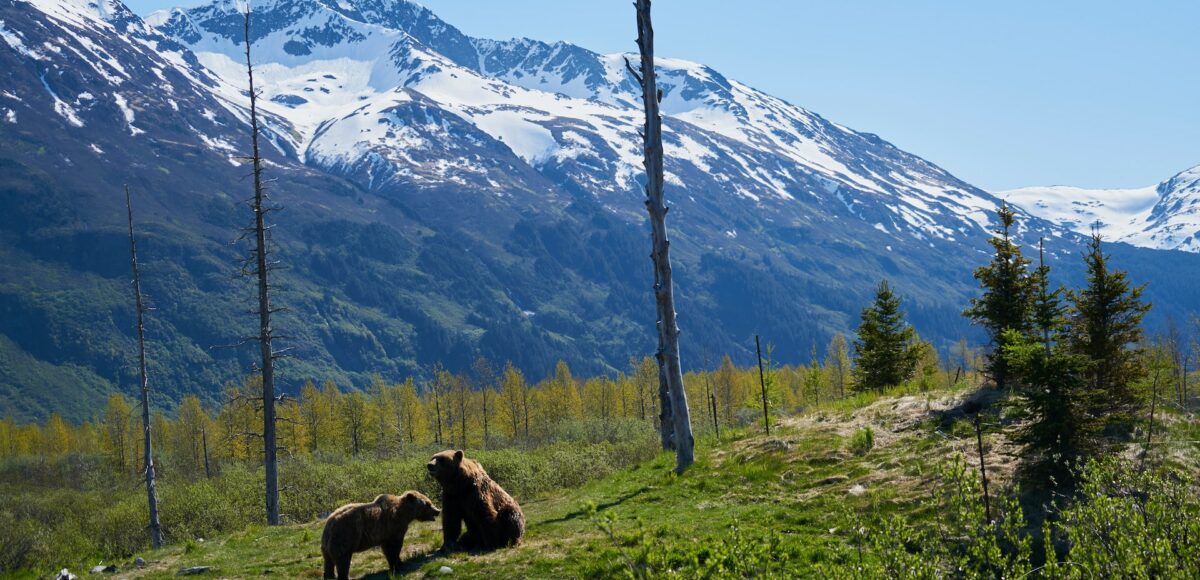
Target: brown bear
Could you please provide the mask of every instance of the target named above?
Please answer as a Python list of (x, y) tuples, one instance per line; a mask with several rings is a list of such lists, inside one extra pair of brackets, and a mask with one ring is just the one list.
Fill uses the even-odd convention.
[(427, 496), (415, 491), (409, 491), (400, 496), (386, 494), (377, 496), (373, 502), (344, 505), (336, 510), (327, 518), (323, 533), (321, 545), (324, 562), (324, 578), (334, 578), (335, 566), (337, 580), (348, 580), (352, 554), (381, 546), (391, 573), (398, 572), (403, 543), (409, 524), (413, 521), (435, 521), (440, 511)]
[[(525, 523), (523, 513), (515, 500), (490, 478), (478, 462), (465, 458), (462, 450), (452, 451), (447, 450), (434, 455), (427, 465), (429, 472), (441, 484), (443, 505), (442, 518), (444, 540), (442, 550), (449, 551), (460, 548), (471, 550), (489, 550), (518, 545), (523, 538)], [(460, 536), (464, 522), (466, 526), (466, 533)]]

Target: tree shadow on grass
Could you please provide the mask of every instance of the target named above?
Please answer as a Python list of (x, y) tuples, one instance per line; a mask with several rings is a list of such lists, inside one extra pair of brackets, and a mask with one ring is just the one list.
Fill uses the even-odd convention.
[[(651, 486), (644, 486), (634, 491), (625, 494), (613, 500), (596, 505), (596, 511), (602, 511), (620, 505), (628, 500), (636, 497), (649, 490)], [(587, 514), (587, 509), (581, 509), (569, 513), (561, 517), (548, 520), (542, 523), (547, 524), (560, 523), (577, 519)]]

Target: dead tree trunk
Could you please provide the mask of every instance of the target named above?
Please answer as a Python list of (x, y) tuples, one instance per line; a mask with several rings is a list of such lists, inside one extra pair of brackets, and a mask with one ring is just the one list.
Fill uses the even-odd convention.
[(489, 386), (484, 386), (482, 394), (483, 431), (483, 448), (487, 449), (489, 441), (488, 408), (488, 393), (491, 387)]
[(665, 350), (660, 346), (657, 356), (659, 367), (659, 424), (661, 445), (664, 450), (674, 450), (674, 427), (672, 417), (672, 404), (670, 398), (670, 391), (667, 376), (667, 368), (664, 363), (662, 354)]
[(153, 458), (151, 429), (149, 407), (149, 387), (147, 371), (144, 324), (144, 315), (145, 309), (140, 288), (140, 271), (137, 259), (136, 239), (134, 231), (131, 198), (127, 185), (126, 194), (132, 272), (133, 276), (132, 284), (135, 298), (137, 337), (139, 353), (139, 377), (141, 389), (142, 416), (144, 459), (143, 457), (144, 472), (149, 508), (149, 525), (153, 547), (157, 549), (163, 545), (162, 531), (159, 519), (155, 468)]
[(977, 450), (979, 458), (982, 489), (985, 512), (985, 525), (989, 525), (993, 521), (990, 506), (989, 485), (986, 470), (986, 466), (984, 450), (982, 438), (982, 423), (981, 418), (982, 406), (978, 403), (974, 401), (969, 401), (965, 406), (964, 411), (973, 418), (973, 424), (976, 432), (977, 440)]
[(202, 442), (204, 465), (206, 479), (211, 478), (211, 473), (208, 450), (206, 429), (202, 431)]
[[(1050, 283), (1044, 274), (1045, 270), (1044, 251), (1044, 237), (1039, 238), (1039, 266), (1038, 270), (1043, 273), (1040, 282), (1040, 298), (1043, 304), (1047, 304), (1049, 297), (1048, 285)], [(1047, 325), (1042, 327), (1042, 333), (1044, 352), (1047, 361), (1050, 361), (1051, 353), (1050, 327)]]
[(1139, 472), (1144, 471), (1147, 458), (1151, 452), (1157, 399), (1158, 399), (1159, 371), (1156, 367), (1152, 382), (1152, 395), (1145, 447), (1139, 465)]
[(442, 427), (442, 416), (440, 410), (440, 399), (437, 386), (435, 385), (433, 395), (434, 395), (436, 422), (436, 442), (438, 445), (442, 445), (443, 438)]
[(274, 371), (275, 353), (273, 349), (272, 308), (270, 300), (269, 274), (271, 267), (268, 257), (269, 232), (266, 222), (266, 214), (274, 209), (267, 206), (262, 176), (262, 162), (259, 146), (259, 128), (257, 114), (257, 93), (254, 86), (253, 69), (251, 58), (251, 13), (248, 4), (244, 16), (245, 52), (249, 90), (254, 196), (252, 204), (255, 220), (253, 231), (255, 240), (252, 269), (257, 278), (259, 327), (258, 339), (261, 353), (262, 395), (264, 428), (263, 433), (265, 477), (265, 499), (268, 525), (277, 525), (281, 524), (279, 502)]
[(705, 362), (704, 381), (705, 379), (706, 395), (710, 409), (712, 421), (715, 433), (718, 440), (720, 439), (720, 434), (717, 413), (716, 399), (714, 391), (711, 386), (708, 368), (708, 361), (706, 356)]
[(757, 360), (760, 377), (760, 383), (762, 403), (764, 418), (764, 427), (766, 435), (770, 434), (769, 412), (768, 401), (768, 395), (765, 380), (765, 374), (762, 359), (760, 340), (759, 336), (755, 334), (756, 352)]
[(672, 437), (677, 459), (676, 472), (682, 472), (694, 462), (694, 444), (686, 393), (684, 389), (678, 342), (679, 330), (676, 317), (672, 272), (669, 256), (669, 244), (665, 221), (668, 210), (665, 201), (663, 187), (664, 182), (662, 133), (662, 121), (659, 110), (661, 94), (657, 86), (654, 58), (654, 36), (651, 18), (651, 0), (636, 0), (638, 43), (641, 57), (640, 74), (627, 63), (630, 72), (640, 84), (646, 119), (642, 134), (645, 170), (647, 175), (646, 194), (646, 205), (650, 218), (653, 250), (651, 255), (655, 270), (655, 293), (658, 318), (659, 359), (669, 397), (670, 416), (673, 427)]

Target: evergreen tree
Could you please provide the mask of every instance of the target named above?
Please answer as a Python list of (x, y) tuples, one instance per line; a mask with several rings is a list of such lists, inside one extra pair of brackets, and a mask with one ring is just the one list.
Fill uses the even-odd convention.
[(1071, 353), (1081, 357), (1085, 363), (1085, 381), (1089, 390), (1090, 410), (1096, 417), (1126, 418), (1140, 407), (1141, 402), (1131, 387), (1144, 373), (1141, 356), (1136, 345), (1142, 341), (1141, 321), (1151, 306), (1140, 299), (1144, 286), (1132, 287), (1124, 271), (1109, 269), (1107, 256), (1103, 253), (1101, 236), (1095, 231), (1084, 255), (1087, 272), (1087, 286), (1078, 291), (1069, 293), (1072, 304), (1068, 342)]
[(1021, 250), (1011, 239), (1011, 232), (1015, 219), (1015, 213), (1005, 203), (997, 211), (1001, 228), (989, 242), (996, 250), (991, 263), (976, 270), (974, 276), (980, 283), (983, 293), (981, 297), (972, 300), (964, 315), (985, 328), (991, 341), (993, 350), (988, 360), (987, 369), (998, 389), (1009, 386), (1010, 374), (1009, 365), (1004, 356), (1007, 337), (1014, 336), (1005, 332), (1010, 329), (1018, 332), (1020, 336), (1028, 333), (1031, 323), (1030, 311), (1033, 295), (1032, 279), (1028, 271), (1029, 260), (1022, 255)]
[(1062, 299), (1063, 288), (1050, 289), (1050, 267), (1045, 263), (1043, 242), (1039, 242), (1039, 265), (1030, 278), (1034, 296), (1031, 310), (1031, 331), (1023, 335), (1014, 329), (1006, 331), (1004, 356), (1014, 375), (1020, 377), (1021, 385), (1017, 392), (1030, 419), (1018, 432), (1018, 440), (1026, 444), (1031, 453), (1032, 465), (1065, 483), (1071, 480), (1070, 466), (1090, 447), (1091, 435), (1097, 431), (1094, 420), (1088, 413), (1087, 394), (1083, 378), (1084, 360), (1070, 351), (1065, 341), (1067, 309)]
[(854, 370), (856, 386), (859, 390), (880, 390), (903, 383), (911, 377), (917, 364), (917, 353), (912, 347), (915, 334), (913, 328), (905, 322), (899, 297), (895, 295), (885, 279), (879, 285), (872, 305), (862, 311), (862, 319), (854, 345), (857, 357)]

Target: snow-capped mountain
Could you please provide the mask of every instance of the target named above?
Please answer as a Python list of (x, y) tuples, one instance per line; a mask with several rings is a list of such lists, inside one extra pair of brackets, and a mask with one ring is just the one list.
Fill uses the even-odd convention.
[[(463, 371), (479, 356), (513, 363), (534, 379), (548, 374), (560, 358), (582, 373), (614, 373), (653, 349), (652, 312), (637, 131), (643, 120), (624, 54), (603, 55), (566, 43), (471, 38), (416, 3), (399, 0), (266, 0), (253, 4), (252, 57), (263, 109), (271, 192), (286, 210), (273, 215), (280, 260), (279, 301), (289, 308), (277, 322), (295, 355), (280, 370), (286, 388), (311, 378), (361, 386), (376, 372), (393, 381), (426, 373), (438, 363)], [(230, 280), (241, 250), (229, 244), (246, 222), (248, 136), (242, 16), (229, 0), (140, 19), (116, 0), (0, 0), (0, 299), (0, 362), (0, 390), (0, 414), (34, 417), (74, 400), (78, 417), (129, 378), (130, 320), (124, 185), (134, 192), (146, 291), (157, 308), (149, 321), (156, 388), (166, 395), (211, 392), (250, 369), (253, 352), (212, 348), (245, 335), (247, 289)], [(696, 63), (661, 58), (667, 177), (684, 359), (694, 366), (725, 353), (749, 361), (756, 334), (775, 344), (780, 362), (803, 361), (835, 332), (851, 331), (875, 284), (888, 277), (904, 297), (909, 318), (924, 336), (944, 346), (973, 331), (959, 314), (977, 287), (970, 274), (989, 254), (987, 243), (1000, 199), (871, 134), (851, 130)], [(1145, 250), (1115, 243), (1110, 250), (1136, 280), (1149, 280), (1155, 315), (1184, 315), (1200, 303), (1199, 255)], [(1074, 251), (1082, 239), (1053, 221), (1022, 214), (1019, 229), (1026, 240), (1046, 235), (1057, 272), (1066, 283), (1081, 277)], [(1162, 216), (1180, 213), (1162, 197)]]
[[(502, 194), (530, 193), (542, 204), (566, 188), (584, 190), (614, 209), (638, 215), (636, 177), (641, 170), (636, 132), (641, 114), (634, 83), (626, 71), (624, 54), (602, 55), (565, 43), (548, 44), (527, 39), (504, 41), (469, 38), (422, 7), (403, 0), (274, 0), (256, 4), (253, 51), (268, 102), (266, 107), (289, 124), (285, 132), (304, 162), (346, 175), (375, 190), (399, 183), (407, 185), (470, 183)], [(910, 238), (950, 240), (986, 231), (995, 198), (869, 134), (859, 133), (730, 79), (703, 65), (680, 60), (659, 60), (666, 126), (668, 183), (687, 191), (772, 209), (791, 219), (808, 214), (805, 204), (838, 205), (837, 213), (863, 220), (881, 231)], [(206, 67), (235, 88), (244, 72), (243, 35), (236, 1), (220, 1), (196, 8), (158, 13), (149, 18), (159, 30), (189, 47)], [(506, 182), (518, 163), (533, 169), (555, 184), (550, 189)], [(496, 147), (509, 150), (515, 158), (494, 155)], [(684, 212), (699, 210), (676, 197)]]
[(1124, 242), (1140, 247), (1200, 252), (1200, 166), (1196, 166), (1156, 185), (1130, 189), (1092, 190), (1066, 186), (1028, 187), (997, 193), (1032, 214), (1059, 224), (1079, 233), (1089, 233), (1096, 225), (1106, 239)]

